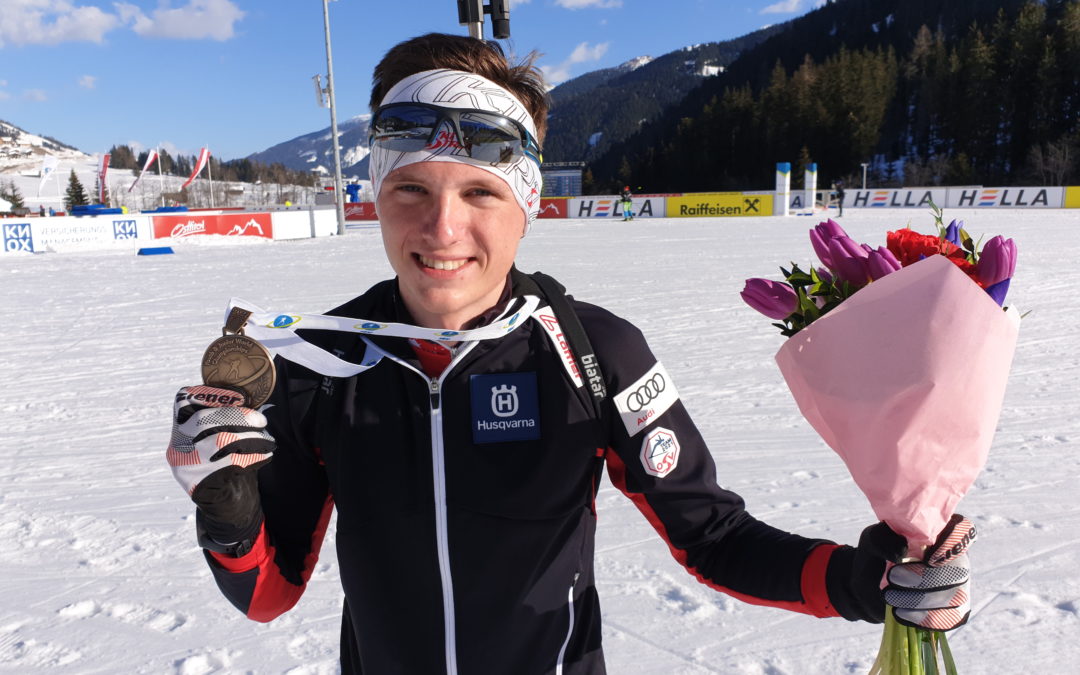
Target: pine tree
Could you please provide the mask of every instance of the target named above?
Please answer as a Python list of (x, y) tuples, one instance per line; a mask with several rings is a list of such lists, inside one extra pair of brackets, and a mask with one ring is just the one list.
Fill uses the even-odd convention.
[(10, 180), (5, 188), (1, 183), (0, 186), (0, 198), (10, 202), (12, 210), (25, 208), (25, 204), (20, 191), (12, 179)]
[(64, 201), (65, 208), (69, 213), (74, 205), (88, 205), (88, 199), (84, 188), (73, 169), (70, 173), (69, 179)]

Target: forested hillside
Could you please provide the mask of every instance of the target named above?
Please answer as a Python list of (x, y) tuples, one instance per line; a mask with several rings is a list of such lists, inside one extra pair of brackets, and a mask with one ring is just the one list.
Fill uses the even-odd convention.
[(664, 55), (639, 66), (634, 63), (584, 74), (551, 90), (553, 103), (549, 119), (549, 128), (544, 147), (544, 156), (547, 161), (587, 161), (600, 156), (608, 148), (637, 132), (643, 123), (656, 118), (668, 107), (679, 102), (704, 79), (700, 73), (707, 66), (726, 68), (742, 53), (782, 30), (782, 25), (759, 30), (735, 40), (690, 46)]
[(874, 184), (1062, 184), (1080, 177), (1080, 0), (959, 0), (838, 0), (790, 23), (781, 32), (740, 54), (722, 75), (711, 78), (622, 143), (615, 144), (589, 165), (601, 192), (627, 183), (652, 191), (770, 188), (777, 161), (793, 161), (798, 181), (807, 162), (818, 162), (822, 180), (861, 177), (861, 162), (870, 162)]

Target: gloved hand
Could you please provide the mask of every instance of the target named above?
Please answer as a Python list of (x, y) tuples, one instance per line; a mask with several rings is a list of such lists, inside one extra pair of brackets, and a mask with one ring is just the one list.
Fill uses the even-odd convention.
[(964, 624), (970, 612), (969, 585), (970, 570), (966, 551), (975, 536), (975, 526), (963, 516), (954, 515), (921, 561), (902, 562), (907, 554), (907, 541), (883, 522), (867, 527), (861, 535), (858, 547), (854, 549), (843, 547), (834, 552), (827, 576), (830, 599), (842, 616), (849, 619), (880, 623), (884, 621), (886, 604), (892, 607), (895, 618), (902, 624), (934, 630), (950, 630)]
[(260, 412), (242, 406), (245, 398), (234, 391), (206, 386), (194, 386), (180, 389), (175, 398), (172, 438), (166, 456), (174, 476), (198, 507), (198, 527), (211, 541), (199, 541), (212, 550), (220, 550), (212, 544), (228, 545), (243, 541), (257, 534), (262, 518), (255, 470), (270, 461), (275, 445), (273, 438), (265, 431), (266, 419)]
[(898, 622), (910, 626), (940, 631), (952, 630), (964, 624), (970, 615), (970, 569), (967, 551), (976, 536), (976, 529), (970, 520), (956, 514), (925, 554), (923, 561), (902, 563), (890, 567), (886, 575), (887, 584), (884, 590), (885, 602), (894, 608), (893, 613)]

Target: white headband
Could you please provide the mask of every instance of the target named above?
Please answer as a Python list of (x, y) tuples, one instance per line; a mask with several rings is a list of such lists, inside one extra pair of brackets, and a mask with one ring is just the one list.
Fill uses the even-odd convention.
[[(419, 72), (401, 80), (389, 90), (380, 105), (404, 102), (419, 102), (438, 105), (446, 108), (475, 109), (490, 111), (518, 121), (536, 138), (536, 129), (532, 117), (523, 105), (507, 90), (495, 83), (476, 74), (446, 69)], [(539, 166), (532, 160), (523, 156), (511, 165), (496, 165), (471, 159), (463, 149), (446, 146), (414, 152), (390, 151), (375, 143), (370, 147), (369, 174), (377, 204), (383, 179), (393, 170), (414, 163), (427, 161), (442, 162), (461, 162), (483, 169), (505, 181), (509, 185), (526, 217), (526, 230), (531, 226), (539, 211), (542, 178)]]

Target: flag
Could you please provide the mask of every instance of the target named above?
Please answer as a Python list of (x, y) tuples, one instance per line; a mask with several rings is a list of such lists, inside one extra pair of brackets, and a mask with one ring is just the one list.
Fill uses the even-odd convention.
[(100, 166), (98, 170), (98, 177), (99, 189), (98, 202), (104, 204), (106, 201), (106, 177), (109, 166), (110, 157), (110, 153), (104, 153)]
[(148, 170), (154, 161), (158, 159), (158, 153), (156, 149), (149, 152), (147, 159), (139, 175), (129, 188), (128, 193), (138, 184), (146, 170)]
[(48, 179), (55, 171), (58, 165), (59, 161), (57, 157), (48, 154), (44, 159), (40, 171), (41, 179), (39, 183), (38, 192), (38, 196), (40, 196), (41, 190)]
[(182, 190), (192, 183), (193, 181), (207, 164), (209, 157), (209, 148), (203, 147), (200, 152), (196, 165), (188, 179), (180, 188)]

